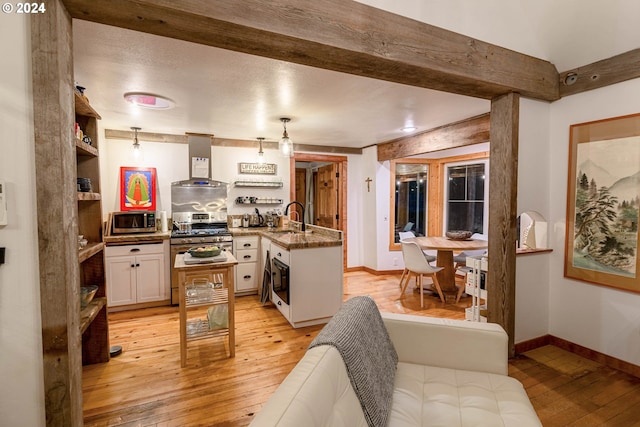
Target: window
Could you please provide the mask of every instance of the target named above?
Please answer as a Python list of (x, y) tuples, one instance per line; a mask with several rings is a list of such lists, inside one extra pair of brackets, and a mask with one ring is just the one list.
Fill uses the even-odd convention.
[(426, 235), (427, 219), (427, 187), (428, 165), (420, 163), (397, 163), (395, 169), (395, 202), (394, 211), (395, 225), (394, 242), (398, 244), (399, 240), (398, 232), (403, 231), (413, 231), (415, 235)]
[(475, 233), (485, 234), (488, 218), (488, 186), (486, 177), (488, 173), (488, 161), (476, 162), (471, 163), (447, 165), (446, 172), (447, 176), (445, 189), (446, 199), (445, 230), (469, 230)]
[(389, 165), (390, 176), (389, 251), (401, 251), (398, 233), (406, 228), (412, 231), (418, 236), (443, 236), (446, 230), (463, 229), (486, 234), (488, 219), (488, 171), (489, 151), (479, 151), (478, 152), (442, 158), (406, 158), (391, 160)]

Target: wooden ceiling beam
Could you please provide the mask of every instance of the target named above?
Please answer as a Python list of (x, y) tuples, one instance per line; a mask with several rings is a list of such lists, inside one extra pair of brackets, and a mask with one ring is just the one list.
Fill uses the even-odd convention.
[(599, 88), (637, 78), (640, 78), (640, 48), (631, 51), (567, 71), (560, 73), (560, 95), (563, 97)]
[(377, 154), (379, 162), (431, 152), (481, 143), (489, 141), (490, 127), (490, 113), (433, 129), (422, 133), (385, 142), (377, 145)]
[[(362, 148), (357, 148), (334, 146), (325, 146), (305, 144), (294, 144), (294, 152), (313, 152), (362, 155)], [(150, 132), (137, 132), (138, 138), (141, 142), (150, 142), (169, 143), (188, 144), (188, 135), (171, 134)], [(255, 140), (246, 140), (222, 138), (212, 136), (211, 145), (221, 147), (252, 148), (257, 148), (259, 143)], [(105, 139), (129, 140), (133, 140), (134, 136), (134, 132), (130, 131), (111, 129), (105, 129)], [(276, 150), (280, 147), (277, 141), (263, 141), (263, 149), (272, 149)]]
[(270, 58), (346, 73), (404, 84), (487, 99), (512, 92), (536, 99), (551, 101), (559, 99), (559, 76), (554, 64), (526, 55), (353, 1), (335, 0), (311, 1), (289, 0), (215, 0), (184, 0), (177, 2), (166, 0), (62, 0), (72, 17)]

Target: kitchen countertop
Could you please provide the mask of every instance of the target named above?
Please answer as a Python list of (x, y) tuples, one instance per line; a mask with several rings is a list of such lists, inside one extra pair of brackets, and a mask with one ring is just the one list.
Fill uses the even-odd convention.
[(299, 223), (291, 221), (292, 227), (289, 229), (270, 229), (267, 227), (229, 228), (234, 237), (256, 235), (265, 237), (269, 239), (273, 242), (287, 249), (297, 249), (338, 246), (342, 246), (342, 233), (341, 231), (310, 225), (306, 226), (307, 232), (303, 234), (299, 229)]
[(171, 239), (171, 231), (163, 232), (159, 231), (154, 233), (135, 233), (127, 234), (107, 235), (103, 236), (104, 243), (108, 245), (111, 244), (126, 244), (130, 243), (132, 244)]

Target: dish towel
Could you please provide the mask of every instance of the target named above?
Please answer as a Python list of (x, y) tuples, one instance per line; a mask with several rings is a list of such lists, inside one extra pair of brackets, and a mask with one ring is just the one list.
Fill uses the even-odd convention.
[(263, 277), (261, 299), (261, 303), (264, 305), (269, 300), (271, 284), (271, 267), (270, 254), (267, 249), (266, 256), (265, 265)]

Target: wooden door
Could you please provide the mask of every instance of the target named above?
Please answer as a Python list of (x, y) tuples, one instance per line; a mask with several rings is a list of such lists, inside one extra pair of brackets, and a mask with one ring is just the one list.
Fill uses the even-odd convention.
[[(304, 168), (295, 168), (295, 200), (301, 203), (306, 206), (306, 176), (307, 170)], [(290, 209), (290, 213), (294, 211), (299, 214), (291, 216), (290, 217), (297, 221), (302, 221), (302, 213), (300, 207), (296, 205), (291, 205), (289, 209)]]
[(315, 224), (321, 226), (333, 229), (338, 229), (338, 166), (337, 162), (318, 168), (317, 177), (317, 182), (315, 194), (315, 207), (314, 205)]

